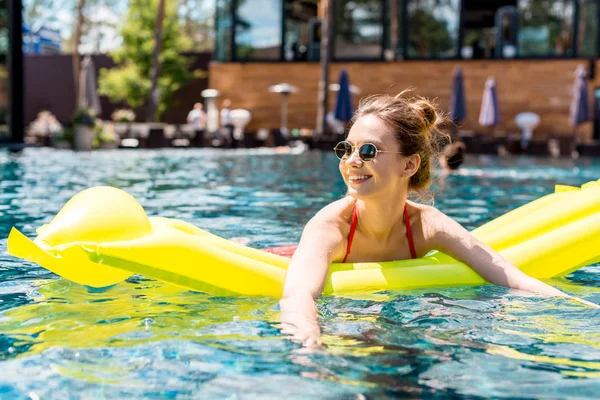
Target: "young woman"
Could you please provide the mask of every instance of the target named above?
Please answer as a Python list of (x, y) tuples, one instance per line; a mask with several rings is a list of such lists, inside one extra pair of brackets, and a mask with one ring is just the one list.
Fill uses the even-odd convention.
[[(348, 188), (348, 196), (330, 204), (317, 213), (306, 225), (299, 245), (292, 258), (286, 277), (283, 296), (280, 302), (282, 333), (290, 335), (293, 340), (308, 346), (321, 345), (315, 300), (322, 293), (330, 263), (337, 262), (389, 261), (422, 257), (431, 250), (439, 250), (467, 264), (490, 283), (523, 290), (546, 296), (568, 296), (562, 292), (536, 279), (529, 277), (446, 215), (432, 207), (408, 201), (408, 192), (426, 189), (430, 183), (432, 162), (438, 154), (436, 144), (445, 137), (438, 128), (440, 122), (435, 107), (426, 100), (408, 95), (404, 92), (397, 96), (381, 95), (372, 96), (361, 102), (353, 120), (347, 139), (335, 147), (336, 154), (340, 159), (339, 170)], [(593, 303), (578, 300), (595, 307)]]

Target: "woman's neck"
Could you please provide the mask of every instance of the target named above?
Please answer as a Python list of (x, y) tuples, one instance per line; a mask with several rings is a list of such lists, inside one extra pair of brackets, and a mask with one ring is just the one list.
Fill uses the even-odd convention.
[(358, 227), (361, 232), (379, 241), (385, 241), (389, 239), (397, 228), (399, 224), (403, 224), (403, 213), (407, 198), (407, 192), (392, 197), (384, 196), (380, 196), (357, 201), (356, 204), (358, 215)]

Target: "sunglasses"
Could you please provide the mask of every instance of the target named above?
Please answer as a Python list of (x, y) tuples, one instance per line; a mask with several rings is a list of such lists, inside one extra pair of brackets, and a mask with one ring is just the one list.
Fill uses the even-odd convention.
[[(367, 162), (371, 161), (376, 157), (378, 153), (385, 153), (404, 154), (401, 152), (396, 152), (379, 150), (374, 144), (370, 143), (363, 143), (358, 149), (358, 156), (363, 162)], [(334, 147), (334, 151), (338, 159), (342, 160), (345, 158), (349, 157), (353, 154), (356, 147), (347, 141), (341, 141)]]

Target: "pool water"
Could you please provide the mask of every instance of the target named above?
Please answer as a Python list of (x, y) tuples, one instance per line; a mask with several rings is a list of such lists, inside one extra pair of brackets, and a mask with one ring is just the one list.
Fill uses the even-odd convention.
[[(319, 208), (344, 195), (345, 187), (337, 171), (337, 160), (333, 154), (317, 152), (300, 155), (280, 154), (265, 150), (230, 150), (101, 151), (88, 154), (31, 148), (18, 156), (0, 151), (0, 399), (161, 398), (252, 399), (489, 398), (600, 398), (600, 311), (565, 300), (533, 297), (496, 286), (437, 288), (319, 299), (318, 304), (325, 348), (311, 352), (282, 338), (278, 329), (278, 306), (275, 298), (228, 298), (187, 291), (137, 275), (108, 289), (94, 290), (64, 280), (30, 262), (13, 258), (7, 253), (6, 238), (12, 225), (34, 238), (36, 227), (49, 222), (71, 196), (92, 185), (110, 185), (125, 189), (139, 200), (149, 214), (183, 219), (221, 236), (248, 238), (251, 246), (262, 248), (298, 242), (304, 224)], [(472, 156), (460, 174), (438, 177), (432, 189), (436, 206), (470, 229), (552, 191), (555, 183), (578, 185), (600, 178), (600, 160), (558, 160)], [(548, 283), (600, 305), (600, 266), (594, 265)]]

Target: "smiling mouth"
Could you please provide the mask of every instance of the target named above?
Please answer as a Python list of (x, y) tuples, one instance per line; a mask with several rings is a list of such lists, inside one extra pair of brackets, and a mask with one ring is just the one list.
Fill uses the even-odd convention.
[(359, 184), (364, 182), (370, 179), (372, 177), (368, 175), (350, 175), (352, 176), (348, 176), (348, 182), (352, 184)]

